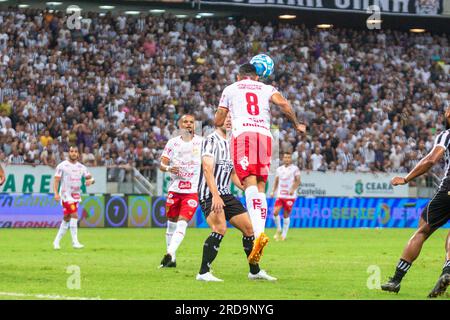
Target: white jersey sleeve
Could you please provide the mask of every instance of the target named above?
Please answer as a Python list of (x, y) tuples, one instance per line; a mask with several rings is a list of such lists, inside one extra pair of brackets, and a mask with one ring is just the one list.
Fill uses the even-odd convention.
[(63, 166), (64, 162), (61, 162), (56, 168), (55, 175), (53, 176), (60, 178), (62, 177), (63, 173)]
[(450, 131), (448, 130), (441, 132), (435, 139), (434, 145), (444, 147), (442, 148), (447, 149), (450, 141)]
[(167, 142), (167, 143), (162, 153), (161, 158), (164, 157), (170, 160), (172, 159), (174, 152), (174, 146), (173, 148), (174, 141), (174, 137)]

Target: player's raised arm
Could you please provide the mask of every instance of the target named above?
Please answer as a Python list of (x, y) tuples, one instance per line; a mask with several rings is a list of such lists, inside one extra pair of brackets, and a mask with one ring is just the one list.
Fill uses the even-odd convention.
[(222, 93), (218, 108), (215, 114), (215, 116), (214, 123), (216, 127), (222, 127), (225, 123), (229, 110), (230, 103), (228, 95), (228, 91), (226, 87)]
[(279, 92), (275, 92), (271, 97), (271, 102), (278, 106), (281, 110), (284, 115), (293, 123), (298, 133), (302, 133), (306, 132), (306, 125), (301, 123), (297, 120), (296, 115), (293, 109), (288, 100), (283, 97)]
[(429, 171), (444, 155), (446, 148), (441, 145), (435, 145), (431, 151), (423, 158), (419, 162), (406, 177), (402, 177), (398, 176), (392, 178), (391, 182), (393, 186), (399, 185), (403, 185), (409, 182), (419, 176)]
[(214, 123), (216, 127), (220, 127), (224, 125), (228, 113), (228, 109), (227, 109), (223, 107), (219, 107), (215, 114), (215, 116)]

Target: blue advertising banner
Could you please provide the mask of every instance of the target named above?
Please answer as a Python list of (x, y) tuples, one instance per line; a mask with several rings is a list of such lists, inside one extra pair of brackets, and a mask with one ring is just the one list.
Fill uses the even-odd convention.
[[(291, 215), (291, 228), (416, 228), (422, 211), (430, 199), (418, 198), (360, 198), (326, 197), (307, 198), (301, 197), (296, 200)], [(165, 197), (152, 197), (140, 195), (83, 195), (83, 200), (79, 207), (80, 227), (165, 227), (167, 220), (165, 214)], [(62, 218), (62, 208), (60, 203), (55, 201), (52, 195), (44, 194), (0, 194), (0, 228), (5, 228), (58, 227)], [(194, 227), (207, 228), (208, 226), (199, 206), (189, 226)], [(268, 199), (269, 211), (265, 227), (270, 228), (274, 227), (273, 214), (275, 199)], [(245, 206), (245, 199), (241, 196), (240, 200)], [(450, 228), (450, 222), (443, 227)]]
[[(297, 198), (291, 214), (291, 228), (416, 228), (422, 211), (430, 199), (418, 198), (349, 198), (326, 197), (320, 197), (316, 198)], [(275, 199), (268, 199), (268, 217), (266, 221), (266, 227), (270, 228), (274, 227), (273, 214)], [(203, 215), (196, 214), (197, 227), (208, 227)], [(450, 222), (443, 227), (450, 228)], [(245, 204), (244, 198), (240, 198), (240, 201)]]

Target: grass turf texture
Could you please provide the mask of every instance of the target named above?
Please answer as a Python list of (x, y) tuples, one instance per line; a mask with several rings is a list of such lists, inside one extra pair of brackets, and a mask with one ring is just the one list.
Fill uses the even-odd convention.
[[(274, 229), (266, 230), (271, 239), (261, 260), (261, 267), (280, 280), (275, 282), (251, 281), (247, 279), (248, 269), (242, 246), (241, 234), (235, 229), (230, 229), (222, 242), (219, 254), (213, 264), (213, 273), (226, 281), (222, 283), (203, 283), (195, 280), (201, 261), (203, 243), (210, 230), (190, 228), (177, 253), (177, 268), (157, 269), (165, 250), (165, 229), (79, 229), (79, 239), (86, 247), (80, 250), (73, 249), (70, 244), (71, 239), (69, 231), (62, 241), (60, 251), (53, 250), (52, 243), (57, 229), (1, 229), (0, 292), (19, 293), (33, 295), (39, 294), (108, 299), (316, 299), (425, 299), (440, 274), (444, 259), (444, 242), (448, 230), (438, 230), (424, 245), (421, 255), (405, 277), (399, 295), (368, 289), (367, 284), (370, 274), (366, 271), (370, 265), (380, 266), (382, 283), (392, 274), (402, 250), (414, 229), (291, 229), (286, 242), (273, 241)], [(67, 266), (78, 265), (81, 271), (81, 290), (68, 290), (66, 283), (71, 274), (67, 274)], [(23, 299), (27, 297), (13, 297), (0, 294), (0, 299)]]

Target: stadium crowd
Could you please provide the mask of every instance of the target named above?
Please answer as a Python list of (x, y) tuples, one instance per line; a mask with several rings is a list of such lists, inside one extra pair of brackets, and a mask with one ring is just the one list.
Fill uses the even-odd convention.
[(12, 164), (43, 164), (54, 166), (64, 158), (70, 143), (79, 145), (83, 163), (92, 166), (109, 166), (108, 179), (120, 182), (130, 178), (126, 174), (133, 166), (154, 182), (161, 152), (168, 139), (176, 133), (178, 116), (192, 112), (198, 120), (198, 127), (205, 132), (212, 128), (214, 114), (223, 88), (234, 81), (239, 66), (257, 53), (268, 53), (275, 61), (275, 72), (268, 81), (278, 88), (291, 102), (298, 116), (308, 124), (308, 134), (300, 138), (278, 110), (273, 109), (273, 130), (279, 129), (280, 151), (292, 153), (294, 161), (302, 170), (377, 172), (407, 172), (432, 148), (434, 134), (444, 128), (442, 111), (450, 105), (449, 85), (450, 49), (448, 36), (383, 30), (318, 29), (284, 23), (260, 23), (246, 19), (177, 19), (169, 14), (161, 16), (86, 13), (79, 29), (69, 29), (63, 12), (51, 12), (33, 9), (8, 9), (0, 13), (0, 160)]

